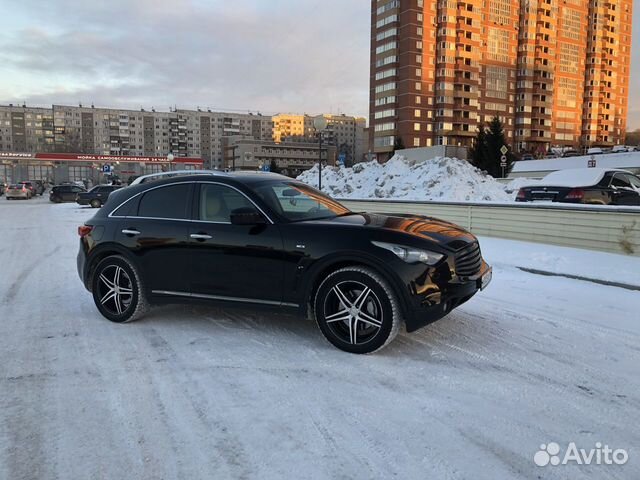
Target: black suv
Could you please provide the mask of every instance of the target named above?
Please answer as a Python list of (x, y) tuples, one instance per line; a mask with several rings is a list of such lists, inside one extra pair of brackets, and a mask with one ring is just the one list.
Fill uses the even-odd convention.
[(94, 208), (99, 208), (104, 204), (112, 192), (123, 187), (116, 185), (98, 185), (85, 192), (81, 192), (77, 194), (76, 202), (80, 205), (89, 205)]
[(75, 185), (59, 185), (54, 187), (50, 190), (49, 197), (50, 201), (55, 203), (68, 202), (75, 202), (79, 193), (86, 192), (86, 189)]
[(272, 173), (215, 173), (211, 172), (132, 186), (115, 191), (92, 219), (78, 229), (80, 245), (77, 261), (79, 275), (101, 314), (111, 321), (122, 323), (142, 317), (151, 303), (191, 300), (208, 300), (225, 303), (276, 306), (312, 315), (325, 337), (338, 348), (355, 353), (370, 353), (387, 345), (398, 332), (403, 321), (410, 332), (440, 318), (468, 300), (491, 280), (491, 268), (483, 261), (477, 238), (456, 225), (425, 216), (354, 213), (328, 196), (300, 182)]

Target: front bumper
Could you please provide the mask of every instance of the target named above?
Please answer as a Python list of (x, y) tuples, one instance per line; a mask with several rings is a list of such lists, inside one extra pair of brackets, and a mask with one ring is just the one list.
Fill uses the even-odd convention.
[(442, 278), (443, 274), (437, 270), (430, 275), (427, 281), (420, 285), (413, 285), (413, 292), (411, 305), (405, 313), (405, 324), (408, 332), (414, 331), (440, 319), (448, 314), (454, 309), (467, 301), (479, 291), (485, 288), (491, 280), (492, 268), (483, 260), (481, 269), (476, 275), (466, 278), (453, 277), (449, 278)]

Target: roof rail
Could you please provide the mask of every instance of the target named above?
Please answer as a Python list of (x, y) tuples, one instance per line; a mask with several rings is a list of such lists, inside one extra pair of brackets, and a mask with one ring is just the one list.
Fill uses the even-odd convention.
[(155, 173), (141, 176), (137, 177), (130, 185), (131, 186), (149, 182), (162, 180), (167, 178), (191, 175), (220, 175), (222, 176), (227, 175), (223, 172), (218, 170), (174, 170), (176, 171), (171, 171)]

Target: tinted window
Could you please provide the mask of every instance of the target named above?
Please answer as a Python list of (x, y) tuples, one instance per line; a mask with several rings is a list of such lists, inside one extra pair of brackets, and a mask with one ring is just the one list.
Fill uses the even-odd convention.
[(144, 217), (177, 219), (184, 219), (188, 218), (187, 211), (188, 197), (190, 184), (181, 184), (157, 188), (148, 192), (143, 195), (139, 205), (138, 216)]
[(241, 208), (251, 208), (255, 209), (255, 206), (242, 194), (234, 189), (226, 186), (215, 184), (202, 184), (200, 189), (199, 208), (199, 219), (203, 221), (227, 223), (230, 223), (230, 215), (233, 210)]
[(620, 188), (631, 188), (631, 183), (630, 185), (629, 181), (624, 174), (615, 174), (611, 183), (611, 185)]
[(324, 194), (308, 186), (297, 182), (276, 182), (257, 187), (256, 191), (270, 207), (290, 221), (299, 221), (333, 217), (350, 213), (347, 208)]
[(630, 184), (637, 189), (640, 189), (640, 178), (637, 177), (633, 175), (626, 175), (626, 177)]

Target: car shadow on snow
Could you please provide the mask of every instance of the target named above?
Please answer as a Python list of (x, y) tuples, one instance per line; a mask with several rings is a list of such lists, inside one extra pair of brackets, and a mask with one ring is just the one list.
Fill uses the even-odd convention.
[[(229, 307), (198, 305), (172, 305), (155, 306), (145, 317), (134, 323), (162, 330), (172, 331), (177, 329), (194, 337), (193, 342), (201, 344), (215, 341), (216, 337), (224, 335), (226, 341), (243, 345), (249, 342), (257, 345), (274, 346), (285, 349), (289, 343), (292, 348), (311, 348), (318, 351), (334, 352), (343, 355), (348, 355), (338, 350), (325, 340), (314, 321), (291, 313), (267, 309), (251, 309), (237, 306)], [(448, 356), (452, 353), (475, 359), (481, 359), (487, 347), (486, 343), (492, 343), (492, 335), (487, 333), (486, 329), (479, 327), (469, 328), (470, 322), (465, 317), (454, 312), (446, 317), (415, 332), (407, 333), (403, 327), (397, 338), (389, 346), (373, 355), (383, 357), (402, 357), (414, 359), (438, 361), (444, 355)]]

